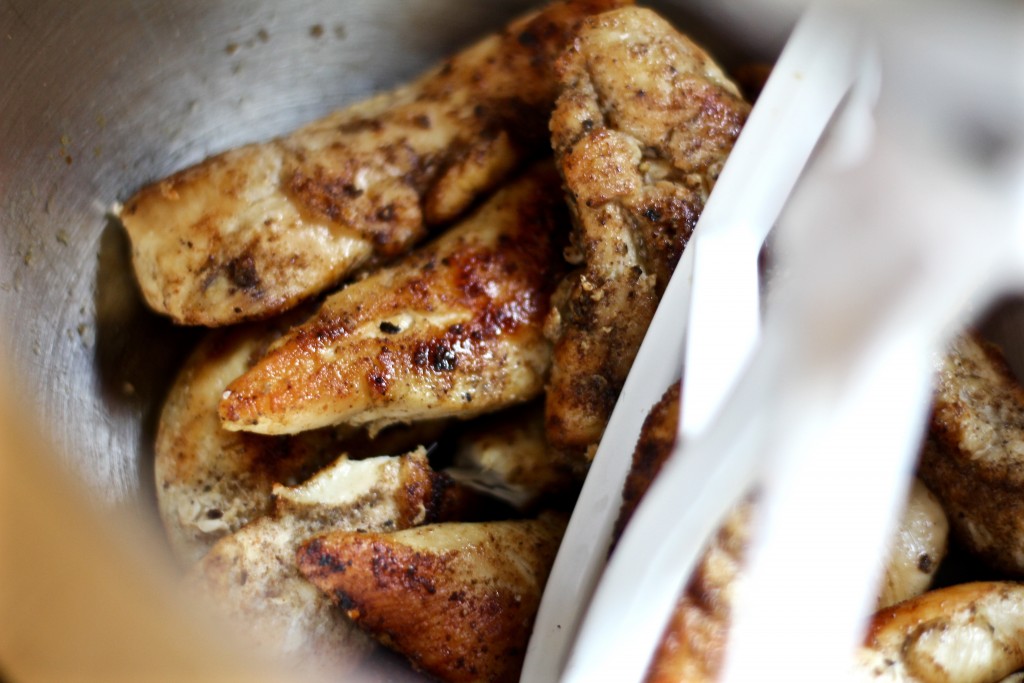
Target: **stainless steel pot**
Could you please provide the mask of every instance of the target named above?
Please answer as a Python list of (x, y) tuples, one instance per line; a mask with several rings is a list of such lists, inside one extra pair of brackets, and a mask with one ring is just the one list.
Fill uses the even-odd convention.
[[(281, 134), (336, 107), (413, 76), (454, 49), (495, 28), (536, 1), (475, 2), (471, 0), (291, 0), (111, 0), (75, 3), (64, 0), (0, 0), (0, 355), (13, 375), (4, 382), (51, 441), (60, 463), (92, 498), (110, 509), (142, 516), (152, 537), (159, 537), (152, 491), (151, 461), (154, 423), (167, 384), (197, 335), (149, 312), (140, 299), (129, 266), (127, 241), (109, 208), (143, 184), (229, 147)], [(785, 14), (770, 21), (739, 3), (651, 3), (729, 62), (772, 53), (790, 18)]]

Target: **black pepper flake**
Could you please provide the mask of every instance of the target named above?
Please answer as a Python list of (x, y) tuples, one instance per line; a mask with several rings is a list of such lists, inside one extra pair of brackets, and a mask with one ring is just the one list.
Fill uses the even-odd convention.
[(933, 561), (929, 554), (923, 552), (918, 559), (917, 568), (924, 573), (930, 573), (933, 567)]
[(354, 609), (357, 607), (357, 603), (352, 599), (350, 595), (342, 591), (335, 591), (335, 597), (339, 606), (344, 610), (349, 611)]
[(526, 46), (535, 46), (539, 44), (539, 41), (536, 35), (529, 31), (524, 31), (518, 35), (518, 41), (521, 45)]
[(386, 334), (395, 334), (400, 332), (401, 328), (397, 325), (388, 321), (382, 321), (379, 326), (380, 331)]

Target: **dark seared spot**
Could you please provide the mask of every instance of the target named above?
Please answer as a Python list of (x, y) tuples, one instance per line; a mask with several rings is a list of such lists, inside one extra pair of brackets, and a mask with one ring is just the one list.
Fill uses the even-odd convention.
[(445, 343), (440, 343), (435, 346), (431, 354), (431, 365), (434, 370), (438, 372), (448, 372), (456, 369), (458, 359), (453, 349)]
[(228, 278), (233, 284), (242, 289), (246, 290), (254, 288), (258, 286), (260, 282), (254, 259), (249, 253), (240, 257), (233, 259), (226, 264), (226, 270)]
[(375, 217), (379, 222), (391, 222), (395, 217), (395, 207), (393, 203), (390, 203), (382, 207), (376, 212)]
[(343, 133), (357, 133), (365, 131), (372, 131), (376, 132), (382, 130), (383, 126), (382, 122), (377, 119), (361, 119), (363, 118), (340, 124), (338, 130)]
[(334, 595), (335, 599), (340, 607), (347, 612), (357, 609), (357, 604), (347, 592), (340, 590), (335, 590)]
[(661, 212), (657, 209), (653, 207), (647, 207), (643, 212), (644, 216), (651, 222), (656, 222), (660, 220), (662, 216)]
[(418, 127), (422, 129), (428, 130), (431, 128), (432, 124), (431, 120), (429, 116), (425, 114), (420, 114), (413, 117), (412, 122)]
[(367, 374), (367, 378), (372, 388), (381, 396), (386, 396), (390, 388), (390, 385), (395, 373), (395, 361), (391, 349), (385, 344), (378, 353), (373, 366)]
[(538, 38), (533, 32), (527, 30), (520, 33), (517, 38), (518, 42), (522, 45), (528, 47), (532, 47), (537, 46), (540, 42)]

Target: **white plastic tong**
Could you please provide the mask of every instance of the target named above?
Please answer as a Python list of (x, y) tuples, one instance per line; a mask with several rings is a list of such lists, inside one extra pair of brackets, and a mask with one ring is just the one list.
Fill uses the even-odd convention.
[[(1020, 254), (1012, 227), (1020, 225), (1020, 175), (982, 173), (941, 148), (904, 154), (920, 131), (896, 124), (879, 128), (870, 155), (854, 169), (803, 182), (779, 240), (792, 272), (750, 365), (740, 374), (758, 336), (757, 253), (835, 108), (859, 78), (858, 97), (870, 92), (874, 71), (864, 25), (848, 16), (811, 8), (799, 22), (733, 152), (651, 326), (598, 451), (549, 581), (523, 672), (522, 681), (639, 681), (704, 541), (739, 497), (760, 484), (760, 534), (751, 554), (745, 601), (735, 618), (725, 673), (726, 680), (833, 680), (844, 675), (870, 601), (874, 572), (906, 483), (927, 406), (930, 352), (972, 295), (990, 294), (1010, 255)], [(607, 548), (632, 450), (643, 417), (678, 373), (685, 343), (686, 362), (681, 444), (641, 504), (590, 600)], [(878, 184), (888, 172), (894, 188), (912, 179), (889, 205), (878, 199)], [(933, 189), (958, 202), (936, 215), (927, 199)], [(825, 585), (820, 574), (839, 565), (845, 574)], [(577, 636), (580, 613), (589, 604), (586, 619)], [(830, 619), (814, 618), (827, 603)], [(964, 224), (981, 224), (979, 232), (964, 231)], [(892, 101), (913, 102), (913, 92)], [(688, 341), (681, 321), (690, 318)]]

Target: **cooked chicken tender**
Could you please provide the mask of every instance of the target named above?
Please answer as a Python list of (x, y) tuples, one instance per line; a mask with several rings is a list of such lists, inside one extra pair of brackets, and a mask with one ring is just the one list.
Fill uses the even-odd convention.
[(909, 683), (997, 683), (1024, 667), (1024, 586), (1012, 583), (992, 582), (963, 584), (930, 592), (877, 613), (871, 621), (865, 644), (858, 654), (857, 680)]
[(542, 331), (554, 282), (561, 275), (558, 236), (565, 226), (556, 173), (543, 164), (502, 190), (460, 225), (392, 267), (382, 269), (330, 296), (312, 319), (283, 337), (254, 367), (229, 385), (219, 409), (225, 427), (270, 434), (291, 433), (339, 423), (376, 425), (448, 417), (467, 418), (527, 401), (541, 394), (550, 362), (550, 346)]
[(174, 553), (184, 567), (195, 563), (217, 540), (270, 511), (273, 484), (293, 484), (303, 481), (344, 452), (354, 457), (404, 452), (434, 439), (444, 426), (433, 422), (418, 425), (416, 429), (390, 430), (372, 440), (360, 430), (321, 429), (292, 436), (268, 436), (228, 431), (221, 427), (217, 408), (226, 385), (247, 370), (277, 337), (304, 317), (299, 312), (271, 321), (211, 332), (196, 348), (179, 373), (167, 397), (159, 420), (155, 449), (154, 468), (158, 508)]
[(1024, 389), (1013, 375), (1000, 351), (972, 332), (958, 337), (942, 359), (938, 372), (931, 427), (920, 465), (920, 476), (939, 499), (949, 516), (953, 532), (966, 548), (997, 569), (1024, 576)]
[(320, 532), (333, 529), (376, 531), (400, 529), (445, 518), (447, 505), (453, 501), (450, 479), (430, 470), (423, 450), (401, 457), (382, 456), (356, 462), (343, 458), (301, 486), (292, 488), (277, 487), (274, 512), (221, 539), (190, 572), (189, 583), (194, 589), (211, 598), (214, 606), (235, 622), (261, 647), (288, 656), (316, 671), (333, 676), (352, 670), (372, 647), (372, 641), (333, 608), (328, 598), (302, 577), (295, 564), (295, 552), (303, 542)]
[(459, 217), (479, 196), (500, 185), (523, 161), (547, 148), (544, 133), (557, 88), (552, 66), (586, 15), (625, 4), (626, 0), (567, 0), (513, 22), (507, 28), (456, 55), (411, 84), (327, 116), (287, 136), (223, 153), (144, 188), (126, 202), (119, 214), (131, 240), (135, 272), (149, 306), (181, 323), (217, 326), (278, 313), (335, 284), (370, 260), (387, 260), (407, 251), (431, 229)]
[(489, 681), (497, 683), (517, 681), (539, 601), (565, 525), (564, 518), (545, 514), (540, 519), (498, 522), (436, 524), (388, 534), (332, 532), (307, 542), (297, 556), (301, 572), (334, 600), (350, 618), (389, 647), (405, 655), (416, 668), (449, 683)]
[(650, 10), (625, 8), (586, 19), (578, 38), (557, 65), (562, 88), (551, 121), (552, 142), (574, 217), (574, 244), (567, 256), (581, 268), (561, 286), (547, 330), (556, 347), (547, 400), (547, 431), (552, 446), (590, 460), (660, 298), (750, 108), (708, 55)]

